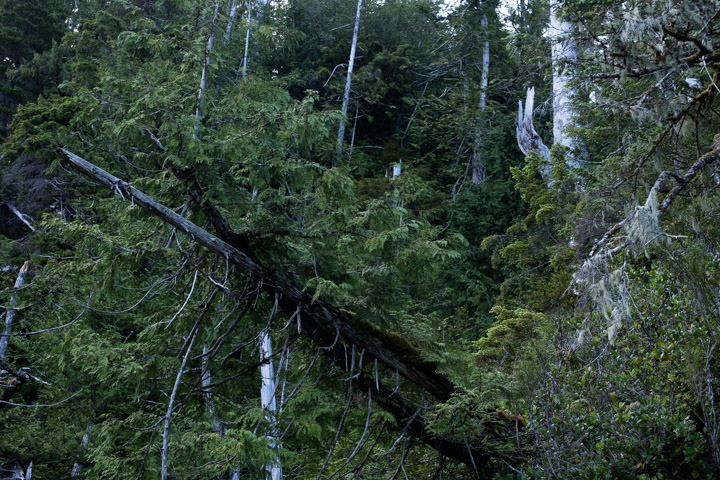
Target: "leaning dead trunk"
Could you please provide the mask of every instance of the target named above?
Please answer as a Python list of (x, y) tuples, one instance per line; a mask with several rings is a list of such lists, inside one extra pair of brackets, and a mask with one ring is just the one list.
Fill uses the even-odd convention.
[[(403, 377), (440, 401), (447, 401), (456, 390), (452, 382), (439, 372), (436, 363), (423, 359), (418, 350), (408, 344), (395, 341), (391, 337), (362, 327), (362, 320), (353, 319), (354, 315), (322, 300), (314, 299), (312, 294), (287, 281), (277, 272), (266, 267), (244, 252), (242, 238), (230, 228), (226, 220), (207, 199), (203, 189), (198, 185), (191, 170), (182, 170), (172, 167), (177, 177), (184, 182), (195, 203), (206, 213), (207, 219), (220, 236), (215, 236), (150, 197), (136, 188), (67, 150), (61, 148), (57, 151), (73, 168), (104, 186), (123, 198), (146, 210), (187, 235), (197, 244), (226, 259), (244, 273), (260, 279), (263, 291), (279, 295), (279, 306), (288, 315), (302, 313), (301, 332), (313, 341), (338, 369), (350, 373), (347, 361), (347, 345), (363, 350), (369, 361), (376, 359), (399, 377)], [(423, 416), (417, 415), (418, 406), (416, 402), (379, 382), (364, 370), (353, 374), (362, 391), (370, 390), (377, 405), (387, 411), (410, 434), (445, 456), (473, 466), (489, 476), (493, 473), (492, 450), (444, 435), (432, 434)], [(502, 437), (516, 430), (516, 422), (504, 424), (501, 420), (497, 428), (503, 427)], [(497, 435), (495, 430), (478, 434), (484, 439), (491, 439)]]
[(356, 15), (349, 59), (348, 68), (342, 106), (341, 110), (343, 116), (340, 122), (337, 140), (337, 151), (338, 155), (341, 153), (344, 139), (347, 120), (347, 113), (351, 88), (351, 78), (354, 66), (361, 14), (362, 6), (362, 0), (358, 0)]
[[(518, 145), (523, 154), (528, 156), (532, 153), (536, 153), (548, 162), (550, 155), (550, 150), (545, 144), (540, 136), (535, 129), (533, 122), (534, 100), (534, 88), (528, 88), (525, 103), (524, 111), (522, 101), (519, 101), (518, 122), (517, 120), (516, 135)], [(549, 178), (550, 172), (550, 166), (546, 164), (541, 168), (540, 172), (543, 178)]]

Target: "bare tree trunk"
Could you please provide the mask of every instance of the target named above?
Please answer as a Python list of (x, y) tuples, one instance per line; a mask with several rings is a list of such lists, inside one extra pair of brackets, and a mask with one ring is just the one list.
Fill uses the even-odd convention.
[(232, 33), (234, 28), (234, 23), (235, 19), (238, 9), (237, 4), (237, 0), (232, 0), (232, 2), (229, 13), (228, 18), (228, 24), (226, 28), (224, 43), (226, 45), (229, 43), (232, 37)]
[(197, 328), (193, 327), (192, 331), (190, 332), (191, 338), (177, 374), (171, 395), (169, 401), (165, 417), (163, 435), (162, 433), (163, 440), (161, 458), (161, 480), (167, 480), (169, 434), (175, 398), (180, 385), (180, 381), (195, 340), (197, 331)]
[[(263, 330), (260, 336), (259, 350), (261, 363), (261, 375), (262, 379), (261, 390), (261, 406), (266, 412), (266, 419), (270, 426), (267, 436), (269, 443), (275, 454), (275, 460), (268, 463), (265, 467), (268, 474), (272, 480), (282, 480), (282, 466), (277, 454), (278, 442), (277, 420), (276, 385), (274, 369), (272, 359), (273, 356), (269, 326)], [(276, 293), (272, 316), (274, 316), (278, 306), (278, 295)]]
[(527, 156), (534, 152), (538, 154), (545, 159), (549, 159), (550, 151), (534, 127), (533, 121), (534, 99), (534, 88), (528, 88), (526, 99), (524, 112), (522, 101), (519, 101), (519, 105), (518, 120), (516, 129), (516, 133), (518, 145), (523, 154)]
[[(10, 298), (6, 313), (5, 328), (3, 333), (0, 337), (0, 364), (4, 363), (15, 316), (17, 303), (17, 299), (14, 292)], [(25, 473), (23, 471), (19, 463), (15, 463), (10, 479), (25, 480), (31, 478), (33, 462), (31, 461)], [(29, 261), (25, 261), (19, 272), (13, 289), (17, 290), (23, 286), (29, 265)], [(3, 397), (12, 389), (7, 387), (3, 393)], [(29, 376), (23, 380), (29, 379)]]
[[(577, 61), (577, 46), (575, 41), (572, 37), (573, 27), (572, 23), (559, 19), (560, 0), (550, 0), (550, 17), (549, 32), (551, 44), (553, 79), (553, 136), (554, 143), (559, 144), (572, 150), (577, 147), (575, 139), (567, 133), (567, 128), (573, 124), (575, 114), (571, 102), (574, 93), (569, 84), (571, 77), (570, 72)], [(569, 160), (568, 164), (573, 167), (577, 167), (578, 163), (574, 160)]]
[(489, 80), (490, 49), (488, 22), (487, 16), (484, 12), (481, 19), (481, 23), (485, 39), (484, 46), (482, 67), (481, 84), (480, 111), (484, 112), (487, 105), (487, 91)]
[(217, 414), (210, 389), (211, 381), (211, 374), (207, 346), (203, 345), (203, 357), (202, 368), (203, 376), (201, 382), (203, 390), (203, 398), (210, 417), (211, 424), (214, 432), (222, 436), (224, 435), (224, 430), (221, 422)]
[(351, 88), (351, 78), (354, 66), (361, 14), (362, 6), (362, 0), (358, 0), (357, 9), (350, 54), (349, 58), (346, 82), (343, 98), (342, 108), (341, 109), (343, 117), (340, 122), (337, 141), (337, 154), (339, 155), (342, 151), (343, 142), (344, 138), (347, 121), (347, 113)]
[(247, 28), (245, 41), (243, 62), (242, 67), (242, 78), (246, 78), (248, 66), (249, 56), (249, 49), (250, 35), (252, 19), (252, 9), (251, 0), (247, 0)]
[[(5, 328), (3, 335), (0, 335), (0, 361), (4, 361), (9, 342), (10, 334), (11, 336), (16, 311), (17, 301), (15, 294), (11, 295), (6, 313)], [(27, 260), (20, 269), (14, 287), (15, 291), (24, 285), (25, 278), (29, 264)]]
[[(575, 113), (571, 102), (574, 92), (569, 83), (571, 77), (570, 73), (577, 61), (577, 46), (575, 41), (572, 37), (573, 24), (559, 18), (560, 0), (550, 0), (550, 12), (549, 33), (551, 45), (551, 56), (553, 76), (553, 142), (577, 152), (578, 147), (583, 147), (566, 130), (574, 124)], [(544, 143), (534, 128), (532, 120), (534, 97), (534, 88), (529, 88), (526, 101), (526, 108), (523, 116), (521, 101), (517, 130), (518, 145), (526, 156), (531, 152), (536, 152), (544, 158), (549, 160), (550, 150)], [(567, 164), (571, 167), (577, 167), (581, 164), (571, 155), (567, 160)], [(549, 178), (550, 170), (548, 165), (541, 172), (544, 178)]]
[(487, 104), (487, 89), (489, 80), (490, 46), (488, 24), (487, 16), (484, 12), (481, 19), (482, 30), (485, 37), (482, 65), (480, 101), (479, 107), (481, 124), (479, 127), (473, 142), (472, 166), (472, 180), (473, 184), (480, 184), (484, 182), (487, 176), (485, 165), (480, 155), (480, 151), (485, 133), (485, 112)]
[(202, 117), (202, 111), (204, 104), (205, 91), (207, 87), (208, 78), (215, 31), (220, 5), (220, 0), (217, 0), (211, 24), (211, 27), (205, 51), (205, 55), (200, 85), (198, 93), (195, 120), (195, 127), (194, 138), (197, 138), (200, 126), (200, 121)]
[[(216, 411), (214, 402), (210, 388), (212, 382), (211, 379), (212, 377), (209, 362), (210, 362), (208, 353), (207, 345), (203, 345), (203, 356), (202, 369), (203, 375), (201, 381), (204, 401), (210, 417), (210, 421), (214, 432), (223, 438), (225, 434), (225, 429)], [(236, 468), (231, 475), (231, 480), (239, 480), (240, 469)]]

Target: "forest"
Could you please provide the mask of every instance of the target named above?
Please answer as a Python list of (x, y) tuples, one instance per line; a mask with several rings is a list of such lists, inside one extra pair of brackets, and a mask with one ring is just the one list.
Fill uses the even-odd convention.
[(720, 472), (720, 0), (0, 0), (0, 479), (432, 480), (475, 479), (713, 479)]

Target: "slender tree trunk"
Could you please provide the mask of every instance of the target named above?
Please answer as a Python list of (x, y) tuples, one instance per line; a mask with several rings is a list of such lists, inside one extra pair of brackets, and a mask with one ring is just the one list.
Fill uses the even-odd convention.
[[(277, 454), (278, 442), (277, 418), (276, 387), (276, 382), (272, 358), (273, 354), (269, 326), (263, 330), (260, 336), (259, 350), (261, 363), (261, 375), (262, 379), (261, 390), (261, 406), (266, 412), (266, 419), (270, 426), (267, 436), (270, 446), (275, 453), (275, 460), (268, 463), (265, 468), (271, 480), (282, 480), (282, 466)], [(275, 300), (275, 304), (272, 315), (274, 316), (278, 306), (278, 296), (276, 293)]]
[(174, 409), (174, 403), (183, 373), (197, 334), (197, 329), (194, 327), (190, 334), (191, 338), (177, 375), (169, 401), (164, 421), (163, 440), (161, 456), (161, 480), (167, 480), (168, 458), (169, 435), (173, 409)]
[(489, 80), (490, 46), (488, 24), (487, 16), (484, 12), (481, 19), (481, 23), (483, 30), (483, 34), (485, 38), (482, 65), (481, 86), (479, 110), (480, 110), (480, 125), (475, 136), (473, 143), (472, 168), (472, 182), (475, 184), (480, 184), (484, 182), (486, 178), (486, 168), (481, 156), (480, 152), (485, 134), (485, 112), (487, 104), (487, 89)]
[(358, 0), (357, 8), (350, 54), (349, 58), (346, 82), (343, 98), (342, 108), (341, 109), (343, 117), (340, 122), (337, 141), (337, 152), (338, 156), (342, 151), (343, 143), (347, 121), (347, 113), (351, 88), (351, 78), (354, 66), (361, 14), (362, 6), (362, 0)]
[[(573, 150), (577, 147), (575, 139), (567, 131), (567, 127), (572, 126), (575, 115), (571, 102), (574, 93), (569, 84), (571, 77), (571, 72), (577, 61), (577, 46), (575, 41), (572, 37), (573, 27), (572, 23), (559, 19), (560, 0), (550, 0), (550, 17), (549, 32), (551, 43), (552, 66), (553, 76), (553, 142)], [(568, 165), (575, 167), (579, 166), (575, 160), (569, 160)]]
[[(3, 333), (0, 337), (0, 363), (4, 362), (14, 321), (16, 309), (17, 301), (15, 294), (13, 293), (10, 298), (6, 313), (5, 328)], [(32, 473), (33, 462), (31, 461), (25, 473), (19, 463), (15, 463), (10, 479), (16, 479), (20, 480), (29, 479)], [(18, 274), (14, 287), (16, 290), (20, 288), (24, 285), (25, 278), (28, 268), (29, 262), (25, 261)]]
[(247, 0), (247, 26), (245, 42), (242, 69), (242, 78), (246, 78), (248, 69), (249, 55), (249, 47), (250, 37), (252, 18), (252, 9), (251, 0)]
[[(16, 295), (13, 293), (10, 298), (6, 314), (4, 334), (0, 336), (0, 361), (4, 361), (6, 354), (13, 325), (16, 311), (17, 301)], [(15, 291), (24, 285), (25, 278), (29, 264), (27, 260), (20, 269), (14, 287)]]
[[(201, 383), (203, 390), (203, 396), (206, 408), (207, 408), (213, 430), (217, 434), (221, 437), (224, 437), (225, 433), (225, 429), (216, 411), (214, 402), (210, 388), (212, 381), (207, 345), (203, 345), (203, 358), (202, 369), (203, 375)], [(240, 469), (236, 468), (231, 475), (231, 480), (239, 480)]]
[(237, 0), (232, 0), (231, 6), (229, 12), (228, 19), (228, 23), (225, 34), (224, 43), (226, 45), (229, 43), (232, 37), (232, 33), (234, 28), (234, 23), (237, 12), (238, 11)]
[(484, 12), (481, 19), (483, 34), (485, 38), (484, 45), (482, 66), (481, 85), (480, 109), (481, 113), (485, 111), (487, 104), (487, 91), (489, 80), (490, 50), (490, 46), (488, 22), (487, 16)]
[(220, 0), (217, 0), (211, 24), (211, 27), (205, 51), (205, 55), (200, 85), (198, 93), (195, 120), (196, 120), (195, 127), (194, 138), (197, 138), (200, 126), (200, 121), (202, 117), (202, 110), (204, 106), (205, 97), (205, 93), (207, 86), (212, 51), (216, 25), (218, 17), (220, 5)]
[(203, 345), (203, 359), (202, 366), (203, 376), (201, 382), (203, 389), (203, 398), (210, 417), (211, 424), (214, 432), (222, 436), (224, 435), (224, 430), (221, 422), (216, 412), (215, 405), (210, 391), (211, 379), (211, 374), (207, 346)]

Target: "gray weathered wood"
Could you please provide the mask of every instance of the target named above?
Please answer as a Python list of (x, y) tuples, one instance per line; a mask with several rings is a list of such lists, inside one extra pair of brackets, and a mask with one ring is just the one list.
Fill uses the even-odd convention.
[[(0, 362), (4, 362), (15, 317), (17, 300), (14, 292), (11, 296), (6, 313), (5, 325), (5, 329), (2, 335), (0, 335)], [(16, 291), (24, 285), (25, 278), (28, 268), (28, 261), (26, 260), (20, 269), (14, 287)]]

